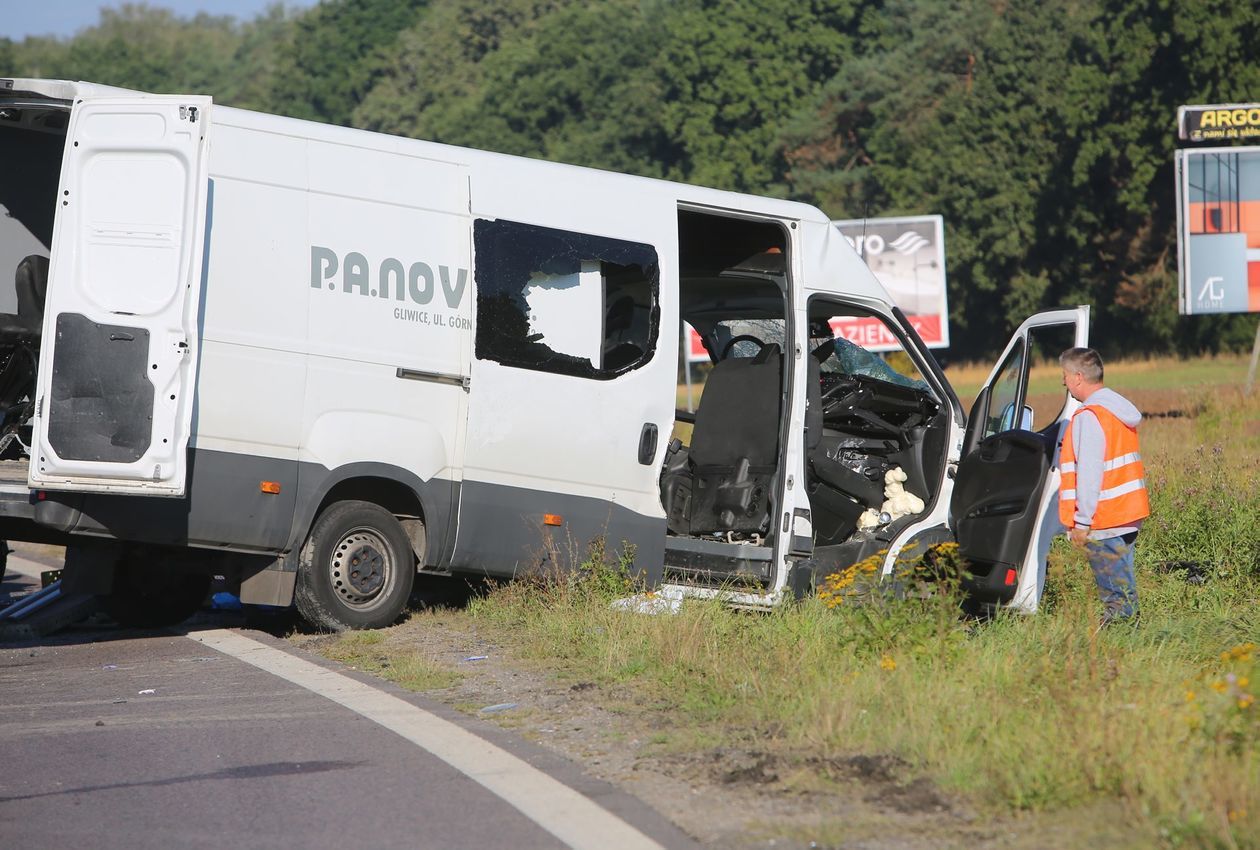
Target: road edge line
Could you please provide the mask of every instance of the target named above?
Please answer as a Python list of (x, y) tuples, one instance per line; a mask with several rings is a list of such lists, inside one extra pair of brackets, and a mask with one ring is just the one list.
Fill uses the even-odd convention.
[(661, 845), (578, 791), (461, 726), (377, 688), (232, 631), (217, 629), (188, 634), (190, 638), (343, 706), (419, 746), (507, 802), (547, 832), (575, 850), (603, 850), (611, 846), (624, 850), (665, 850)]

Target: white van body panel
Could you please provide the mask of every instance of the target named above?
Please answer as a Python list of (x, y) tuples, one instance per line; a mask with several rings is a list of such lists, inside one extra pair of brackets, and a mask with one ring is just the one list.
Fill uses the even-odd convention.
[[(207, 99), (163, 98), (83, 83), (17, 80), (20, 89), (75, 102), (71, 115), (89, 115), (114, 98), (139, 108), (198, 103), (207, 126), (198, 223), (187, 225), (192, 293), (184, 311), (189, 390), (174, 399), (195, 470), (187, 490), (178, 464), (131, 478), (68, 465), (31, 470), (31, 485), (78, 493), (116, 492), (120, 487), (186, 499), (193, 507), (170, 537), (175, 543), (284, 556), (299, 549), (322, 504), (340, 498), (359, 500), (397, 483), (416, 493), (421, 505), (393, 511), (398, 516), (422, 515), (431, 535), (419, 565), (476, 571), (485, 552), (494, 551), (498, 573), (517, 569), (509, 553), (536, 539), (544, 549), (586, 545), (566, 534), (605, 522), (609, 552), (618, 550), (620, 528), (657, 541), (647, 551), (658, 569), (667, 531), (660, 482), (675, 413), (682, 304), (680, 214), (695, 213), (779, 228), (789, 265), (773, 279), (785, 292), (784, 400), (777, 472), (769, 577), (757, 592), (678, 584), (671, 592), (724, 597), (739, 605), (771, 605), (789, 592), (789, 574), (813, 546), (805, 439), (809, 301), (817, 296), (866, 311), (900, 327), (889, 294), (825, 214), (807, 205), (371, 133), (211, 105)], [(660, 334), (632, 369), (593, 377), (522, 368), (478, 355), (479, 229), (505, 223), (650, 248), (659, 273), (654, 295)], [(962, 411), (925, 353), (909, 347), (938, 403), (949, 411), (939, 486), (929, 511), (903, 528), (887, 548), (884, 573), (891, 573), (901, 547), (921, 533), (949, 525), (952, 484), (945, 471), (957, 464), (964, 438)], [(539, 331), (585, 356), (603, 341), (580, 322), (608, 305), (557, 294), (571, 281), (546, 281), (538, 296), (557, 309)], [(56, 314), (87, 306), (63, 301), (64, 268), (74, 261), (70, 218), (59, 219), (45, 337), (52, 339)], [(74, 512), (74, 533), (117, 534), (108, 521), (89, 528)], [(1020, 605), (1035, 607), (1036, 568), (1031, 592), (1020, 586)], [(53, 358), (44, 357), (40, 381), (48, 383)], [(204, 520), (223, 504), (233, 507), (222, 519)]]
[[(470, 290), (466, 173), (448, 163), (297, 135), (283, 120), (238, 110), (219, 109), (211, 174), (215, 206), (204, 333), (208, 346), (236, 367), (217, 372), (218, 357), (203, 370), (200, 408), (220, 415), (198, 422), (198, 446), (247, 447), (259, 453), (318, 463), (330, 469), (365, 458), (414, 470), (424, 478), (455, 471), (452, 440), (463, 402), (459, 389), (423, 387), (396, 377), (398, 368), (417, 368), (460, 375), (466, 371)], [(247, 368), (260, 393), (284, 386), (282, 403), (263, 404), (271, 432), (268, 440), (256, 440), (257, 424), (240, 415), (240, 379)], [(417, 279), (425, 305), (398, 289), (418, 262), (429, 277)], [(454, 308), (448, 306), (441, 290), (443, 269), (464, 287)], [(437, 316), (458, 320), (440, 326), (418, 320)], [(380, 292), (382, 275), (394, 292)], [(246, 243), (251, 251), (230, 250)], [(338, 388), (355, 386), (351, 396)]]

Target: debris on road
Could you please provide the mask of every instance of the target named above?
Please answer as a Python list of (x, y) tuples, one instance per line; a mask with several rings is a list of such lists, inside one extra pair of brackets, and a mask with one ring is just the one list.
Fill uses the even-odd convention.
[(518, 703), (508, 702), (487, 706), (481, 709), (481, 713), (495, 713), (509, 710), (518, 707)]

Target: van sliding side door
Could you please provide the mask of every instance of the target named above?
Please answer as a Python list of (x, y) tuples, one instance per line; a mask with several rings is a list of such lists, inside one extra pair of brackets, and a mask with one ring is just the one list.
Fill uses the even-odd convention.
[(197, 326), (202, 285), (207, 202), (207, 141), (212, 107), (210, 97), (164, 96), (108, 97), (79, 100), (72, 111), (58, 197), (42, 342), (29, 481), (32, 488), (179, 496), (184, 493), (198, 349)]

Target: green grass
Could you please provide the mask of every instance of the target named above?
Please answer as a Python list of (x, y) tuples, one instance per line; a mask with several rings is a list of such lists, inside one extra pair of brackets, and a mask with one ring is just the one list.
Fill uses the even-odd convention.
[(1071, 810), (1109, 797), (1123, 803), (1136, 828), (1155, 839), (1188, 841), (1195, 846), (1260, 846), (1255, 813), (1260, 812), (1260, 730), (1253, 708), (1238, 708), (1239, 691), (1213, 691), (1230, 671), (1241, 681), (1260, 673), (1246, 652), (1226, 664), (1219, 656), (1260, 633), (1256, 577), (1234, 573), (1195, 587), (1176, 575), (1142, 575), (1143, 626), (1098, 632), (1092, 577), (1074, 551), (1055, 552), (1048, 610), (1034, 617), (1010, 616), (968, 629), (945, 599), (881, 602), (829, 610), (816, 599), (758, 616), (710, 603), (686, 605), (678, 615), (650, 617), (620, 612), (582, 592), (511, 586), (478, 603), (471, 615), (515, 640), (519, 652), (582, 677), (624, 686), (672, 732), (671, 744), (742, 746), (770, 749), (804, 765), (857, 753), (890, 753), (993, 812)]
[[(1044, 609), (1035, 616), (1005, 615), (983, 624), (965, 622), (948, 592), (902, 600), (869, 593), (862, 604), (811, 599), (757, 615), (712, 603), (688, 602), (677, 615), (644, 616), (612, 609), (608, 602), (632, 589), (624, 569), (599, 566), (600, 552), (582, 572), (555, 580), (532, 578), (503, 585), (466, 611), (480, 633), (519, 658), (532, 659), (560, 678), (599, 682), (624, 703), (609, 708), (651, 715), (656, 731), (649, 746), (673, 752), (731, 746), (771, 753), (789, 767), (795, 783), (827, 785), (831, 766), (857, 754), (894, 756), (908, 766), (902, 780), (920, 775), (987, 814), (1018, 815), (1059, 835), (1091, 819), (1117, 834), (1107, 845), (1260, 849), (1260, 706), (1252, 701), (1260, 687), (1256, 650), (1247, 648), (1260, 634), (1260, 396), (1245, 398), (1237, 386), (1212, 381), (1245, 373), (1246, 361), (1225, 359), (1110, 369), (1109, 378), (1145, 410), (1164, 411), (1141, 428), (1154, 514), (1139, 539), (1137, 555), (1142, 624), (1098, 631), (1099, 602), (1083, 556), (1060, 540), (1052, 550)], [(371, 632), (342, 636), (330, 655), (420, 690), (444, 686), (452, 676), (404, 641)], [(1208, 575), (1201, 585), (1167, 565), (1195, 561)], [(852, 835), (853, 824), (836, 824), (836, 835)]]
[[(1090, 570), (1079, 553), (1061, 540), (1052, 553), (1046, 605), (1036, 616), (1006, 615), (984, 625), (964, 624), (948, 596), (840, 604), (831, 609), (817, 599), (757, 616), (711, 603), (688, 603), (677, 616), (641, 616), (613, 610), (606, 605), (615, 581), (517, 582), (476, 603), (469, 613), (525, 655), (585, 679), (622, 685), (671, 732), (674, 746), (746, 746), (774, 750), (803, 768), (857, 753), (892, 753), (947, 789), (994, 813), (1068, 813), (1078, 811), (1122, 811), (1139, 845), (1260, 848), (1260, 706), (1249, 702), (1260, 681), (1254, 652), (1237, 649), (1260, 636), (1260, 402), (1227, 387), (1206, 395), (1197, 387), (1176, 396), (1193, 404), (1192, 415), (1153, 419), (1142, 430), (1154, 513), (1137, 545), (1142, 612), (1141, 628), (1097, 630), (1099, 607)], [(1177, 379), (1141, 375), (1151, 388), (1131, 391), (1140, 404), (1166, 382), (1182, 388), (1207, 367), (1194, 363)], [(1205, 584), (1187, 583), (1184, 573), (1162, 571), (1167, 561), (1198, 561), (1210, 574)]]
[(429, 691), (450, 687), (459, 682), (461, 677), (448, 669), (432, 657), (389, 637), (382, 631), (343, 632), (332, 644), (320, 648), (321, 655), (378, 676), (413, 691)]
[[(1158, 358), (1117, 362), (1106, 366), (1106, 384), (1119, 391), (1191, 391), (1214, 387), (1239, 386), (1245, 381), (1249, 363), (1249, 355), (1221, 355), (1216, 357), (1181, 360)], [(946, 370), (946, 376), (966, 406), (977, 395), (993, 364), (970, 364)], [(1063, 393), (1061, 371), (1056, 363), (1037, 364), (1030, 373), (1029, 396)]]

